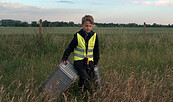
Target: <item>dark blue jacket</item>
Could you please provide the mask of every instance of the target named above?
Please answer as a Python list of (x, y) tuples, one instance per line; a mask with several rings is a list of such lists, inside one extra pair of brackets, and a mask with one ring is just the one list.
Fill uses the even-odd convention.
[[(89, 32), (87, 38), (85, 32), (82, 28), (80, 31), (75, 34), (74, 33), (74, 38), (73, 39), (70, 43), (66, 50), (65, 50), (64, 54), (62, 58), (62, 60), (66, 61), (68, 58), (71, 52), (73, 52), (77, 45), (78, 45), (77, 34), (78, 33), (85, 39), (86, 47), (87, 49), (88, 47), (88, 42), (91, 37), (92, 37), (95, 32), (94, 33), (91, 29), (90, 34)], [(94, 65), (97, 65), (98, 62), (100, 57), (99, 56), (99, 47), (98, 40), (98, 36), (96, 35), (95, 45), (94, 48), (93, 53)], [(74, 61), (76, 63), (84, 62), (82, 61)]]

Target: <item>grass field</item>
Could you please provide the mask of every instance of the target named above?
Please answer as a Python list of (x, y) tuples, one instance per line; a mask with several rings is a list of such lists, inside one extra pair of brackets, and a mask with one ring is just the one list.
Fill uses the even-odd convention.
[[(173, 100), (173, 28), (147, 28), (147, 33), (145, 37), (143, 33), (143, 28), (127, 28), (113, 27), (111, 28), (95, 28), (92, 30), (96, 31), (99, 37), (100, 57), (99, 66), (101, 67), (104, 85), (102, 89), (94, 90), (86, 97), (77, 92), (77, 82), (75, 82), (73, 86), (61, 96), (54, 96), (51, 101), (85, 101), (85, 100), (93, 102), (101, 101), (105, 102), (110, 101), (108, 102), (125, 101), (123, 102), (132, 101), (143, 101), (168, 102)], [(69, 43), (72, 39), (74, 33), (81, 29), (80, 27), (61, 27), (43, 28), (43, 37), (41, 43), (39, 40), (39, 28), (34, 28), (30, 27), (26, 28), (18, 27), (0, 27), (0, 101), (5, 102), (13, 101), (15, 102), (19, 101), (20, 102), (32, 101), (33, 102), (45, 101), (47, 100), (41, 92), (39, 95), (37, 90), (40, 86), (54, 70), (61, 61), (62, 56)], [(73, 52), (68, 59), (73, 63)]]

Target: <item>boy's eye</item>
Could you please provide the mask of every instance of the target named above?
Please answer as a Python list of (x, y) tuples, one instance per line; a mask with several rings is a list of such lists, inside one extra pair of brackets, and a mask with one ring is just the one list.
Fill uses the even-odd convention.
[(90, 25), (84, 25), (87, 27), (93, 27)]

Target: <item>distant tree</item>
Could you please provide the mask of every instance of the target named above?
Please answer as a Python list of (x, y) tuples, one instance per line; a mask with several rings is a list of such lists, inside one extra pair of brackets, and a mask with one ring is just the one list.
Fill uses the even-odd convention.
[(44, 22), (43, 20), (42, 26), (45, 27), (49, 27), (49, 26), (51, 22), (46, 20)]
[(129, 27), (138, 27), (138, 24), (134, 23), (130, 23), (126, 25)]
[(72, 27), (75, 26), (74, 22), (71, 21), (67, 24)]
[(173, 27), (173, 24), (171, 25), (172, 24), (168, 24), (168, 27)]
[(164, 25), (160, 25), (160, 24), (153, 23), (152, 27), (164, 27)]
[(22, 22), (20, 21), (16, 21), (15, 23), (15, 27), (20, 27), (20, 26)]
[[(18, 27), (26, 27), (30, 26), (34, 27), (38, 27), (40, 25), (36, 22), (38, 21), (32, 21), (30, 25), (28, 22), (24, 21), (26, 22), (23, 22), (18, 20), (4, 19), (0, 21), (0, 26), (9, 27), (7, 26)], [(73, 21), (67, 22), (60, 21), (52, 22), (45, 20), (42, 25), (44, 27), (79, 27), (82, 25), (78, 23), (79, 24), (75, 24)], [(97, 25), (97, 27), (143, 27), (143, 25), (139, 25), (135, 23), (122, 24), (108, 23), (97, 23), (97, 22), (93, 24)], [(146, 24), (146, 27), (173, 27), (173, 24), (163, 25), (155, 23), (151, 24)]]
[(39, 23), (38, 25), (36, 21), (32, 21), (31, 24), (32, 27), (38, 27), (39, 25)]
[(56, 23), (55, 22), (51, 22), (49, 25), (49, 27), (56, 27)]
[(29, 26), (28, 22), (22, 22), (21, 25), (23, 27), (28, 27)]

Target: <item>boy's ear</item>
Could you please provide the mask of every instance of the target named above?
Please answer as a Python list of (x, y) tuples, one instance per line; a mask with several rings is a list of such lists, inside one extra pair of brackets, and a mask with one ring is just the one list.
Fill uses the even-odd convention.
[(82, 28), (84, 25), (85, 24), (81, 24)]

